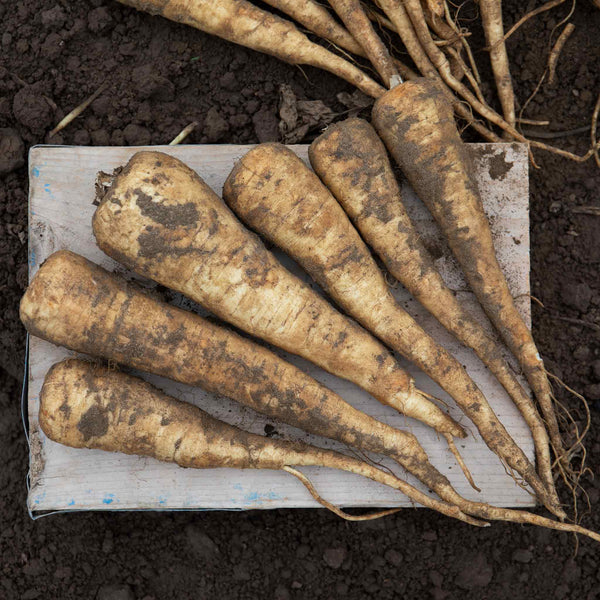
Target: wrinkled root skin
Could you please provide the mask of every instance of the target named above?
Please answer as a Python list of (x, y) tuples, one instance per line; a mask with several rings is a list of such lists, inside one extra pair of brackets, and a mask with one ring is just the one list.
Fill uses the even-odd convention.
[[(486, 524), (464, 514), (456, 507), (430, 497), (401, 480), (364, 462), (333, 451), (318, 448), (299, 442), (275, 440), (249, 433), (215, 419), (198, 408), (169, 396), (137, 377), (77, 359), (68, 359), (54, 365), (47, 374), (41, 391), (39, 420), (43, 431), (51, 440), (71, 447), (93, 449), (145, 456), (191, 468), (245, 468), (293, 471), (292, 466), (318, 466), (335, 468), (366, 477), (403, 492), (414, 500), (443, 514), (477, 526)], [(343, 513), (318, 496), (312, 485), (303, 475), (296, 472), (317, 500), (337, 514)]]
[[(541, 362), (530, 332), (517, 312), (505, 278), (496, 258), (489, 226), (473, 176), (473, 165), (457, 131), (451, 107), (445, 100), (443, 93), (436, 83), (421, 79), (399, 85), (377, 101), (373, 109), (373, 123), (394, 158), (418, 195), (426, 205), (442, 229), (467, 279), (487, 314), (519, 361), (540, 403), (553, 445), (558, 434), (558, 427), (551, 399), (531, 374), (540, 368)], [(556, 514), (564, 515), (564, 511), (552, 503), (547, 507)]]
[(309, 158), (315, 171), (340, 203), (366, 241), (377, 253), (393, 276), (458, 339), (473, 350), (504, 387), (519, 409), (532, 432), (535, 444), (538, 473), (558, 506), (559, 500), (554, 486), (549, 439), (545, 426), (531, 398), (513, 374), (498, 345), (465, 309), (445, 283), (436, 268), (432, 257), (423, 244), (404, 207), (398, 183), (384, 145), (373, 127), (366, 120), (352, 118), (330, 126), (309, 147)]

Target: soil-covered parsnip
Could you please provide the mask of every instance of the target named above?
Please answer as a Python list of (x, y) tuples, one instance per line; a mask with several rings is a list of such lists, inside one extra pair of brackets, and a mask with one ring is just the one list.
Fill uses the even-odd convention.
[[(145, 456), (191, 468), (226, 468), (283, 470), (295, 475), (304, 483), (307, 478), (293, 468), (299, 466), (317, 466), (334, 468), (363, 476), (403, 492), (407, 491), (419, 502), (445, 514), (475, 525), (485, 525), (465, 515), (456, 507), (432, 498), (399, 479), (364, 462), (333, 451), (319, 448), (299, 442), (276, 440), (253, 434), (218, 420), (196, 407), (167, 395), (139, 378), (78, 359), (68, 359), (54, 365), (47, 374), (40, 395), (39, 419), (42, 430), (53, 441), (75, 448), (85, 448)], [(311, 485), (306, 485), (315, 499), (341, 516), (354, 520), (364, 519), (347, 515), (317, 495)], [(368, 517), (379, 516), (396, 511), (385, 511)]]
[(161, 16), (176, 22), (185, 24), (229, 41), (276, 57), (291, 64), (305, 64), (326, 70), (346, 80), (368, 95), (377, 98), (386, 91), (353, 64), (310, 40), (294, 24), (256, 6), (245, 0), (131, 0), (118, 0), (122, 3), (142, 11)]
[(336, 310), (307, 284), (284, 268), (257, 237), (243, 226), (226, 205), (196, 173), (179, 160), (160, 152), (138, 152), (114, 179), (96, 211), (93, 221), (94, 234), (101, 249), (133, 270), (189, 297), (220, 317), (247, 332), (313, 362), (329, 372), (354, 382), (380, 401), (435, 428), (439, 433), (465, 437), (465, 432), (452, 418), (415, 387), (413, 379), (404, 371), (389, 350), (358, 324)]
[(503, 356), (502, 350), (445, 284), (405, 209), (398, 184), (384, 145), (372, 126), (365, 120), (353, 118), (330, 126), (311, 145), (309, 151), (310, 162), (315, 171), (344, 209), (364, 239), (382, 260), (390, 273), (459, 340), (472, 349), (506, 389), (531, 429), (535, 445), (538, 474), (558, 502), (553, 479), (548, 435), (544, 424), (531, 398), (517, 379)]
[(474, 423), (489, 448), (529, 483), (541, 501), (553, 509), (559, 510), (524, 453), (508, 433), (481, 392), (461, 364), (420, 327), (416, 322), (395, 300), (369, 250), (340, 205), (319, 179), (294, 152), (280, 144), (261, 144), (252, 149), (237, 163), (224, 185), (224, 199), (244, 222), (280, 247), (305, 268), (342, 308), (387, 344), (418, 366), (452, 396), (463, 411)]
[(20, 318), (31, 334), (61, 346), (227, 396), (259, 412), (313, 434), (333, 439), (366, 452), (375, 452), (389, 457), (428, 482), (434, 470), (426, 454), (414, 435), (394, 428), (354, 408), (331, 390), (269, 350), (223, 326), (158, 300), (116, 274), (112, 274), (81, 256), (62, 249), (51, 255), (38, 270), (21, 301)]
[(544, 365), (530, 331), (517, 310), (504, 275), (496, 257), (491, 233), (474, 177), (472, 161), (466, 150), (457, 130), (452, 110), (439, 87), (433, 82), (420, 78), (390, 90), (373, 106), (373, 124), (390, 152), (419, 197), (426, 205), (444, 233), (471, 287), (486, 313), (518, 360), (540, 405), (554, 451), (566, 471), (571, 470), (558, 425), (552, 389)]

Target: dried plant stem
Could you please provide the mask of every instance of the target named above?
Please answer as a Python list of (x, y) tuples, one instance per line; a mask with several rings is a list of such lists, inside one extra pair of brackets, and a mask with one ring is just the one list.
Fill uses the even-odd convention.
[(197, 121), (193, 121), (184, 128), (168, 145), (174, 146), (179, 144), (186, 139), (189, 134), (197, 127), (198, 123)]
[[(575, 207), (571, 209), (571, 213), (581, 214), (585, 214), (595, 216), (600, 216), (600, 206), (581, 206), (579, 207)], [(598, 326), (598, 331), (600, 331), (600, 326)]]
[(504, 35), (503, 26), (501, 0), (480, 0), (479, 5), (483, 27), (487, 43), (490, 50), (490, 59), (495, 80), (499, 99), (506, 122), (514, 128), (516, 122), (515, 109), (515, 97), (510, 73), (508, 57), (505, 44), (503, 40)]
[(556, 69), (559, 57), (568, 39), (573, 32), (575, 27), (572, 23), (568, 23), (560, 34), (551, 51), (549, 56), (547, 68), (548, 68), (548, 83), (552, 85), (555, 81), (556, 75)]
[(599, 93), (592, 116), (590, 133), (591, 143), (593, 153), (596, 164), (600, 169), (600, 157), (599, 152), (600, 148), (600, 144), (597, 140), (597, 133), (598, 119), (600, 111), (600, 95)]
[(55, 128), (50, 131), (49, 136), (51, 137), (63, 129), (82, 113), (97, 97), (107, 89), (109, 83), (105, 82), (88, 98), (69, 113), (57, 124)]
[(359, 0), (329, 0), (330, 4), (353, 36), (359, 42), (371, 63), (379, 74), (385, 85), (390, 88), (400, 83), (400, 77), (387, 48), (375, 31)]
[(539, 120), (531, 119), (520, 117), (519, 116), (516, 120), (517, 123), (526, 125), (539, 126), (547, 126), (551, 123), (547, 120)]

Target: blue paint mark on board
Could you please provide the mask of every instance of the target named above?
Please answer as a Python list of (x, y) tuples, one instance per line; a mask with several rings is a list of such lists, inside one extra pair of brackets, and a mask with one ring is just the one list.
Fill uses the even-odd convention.
[(29, 266), (31, 267), (35, 267), (36, 263), (36, 254), (35, 249), (32, 248), (30, 252), (29, 261)]
[(115, 495), (113, 494), (106, 494), (102, 501), (104, 505), (105, 504), (108, 505), (112, 504), (115, 499)]
[(41, 495), (37, 495), (33, 500), (34, 504), (38, 505), (44, 500), (46, 496), (46, 492), (44, 491)]
[(241, 484), (239, 483), (235, 483), (233, 487), (235, 490), (242, 491), (243, 488)]
[(263, 503), (282, 499), (280, 495), (272, 491), (264, 493), (260, 492), (251, 492), (246, 494), (243, 499), (245, 503), (252, 504), (262, 505)]
[(71, 506), (75, 505), (75, 501), (76, 500), (72, 499), (67, 503), (67, 506)]
[(37, 167), (33, 167), (32, 172), (33, 176), (37, 178), (38, 177), (40, 176), (40, 171)]
[(158, 504), (162, 506), (163, 505), (165, 505), (167, 501), (167, 498), (164, 496), (159, 496), (158, 499)]

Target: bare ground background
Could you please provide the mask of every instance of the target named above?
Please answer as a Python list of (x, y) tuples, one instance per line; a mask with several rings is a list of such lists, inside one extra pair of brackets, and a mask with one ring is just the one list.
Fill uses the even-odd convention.
[[(104, 0), (25, 0), (0, 3), (0, 141), (4, 152), (0, 157), (0, 551), (0, 599), (62, 598), (140, 599), (187, 598), (435, 598), (574, 598), (590, 600), (600, 597), (599, 548), (583, 540), (575, 557), (572, 536), (526, 527), (499, 524), (479, 531), (424, 510), (409, 510), (376, 523), (348, 524), (321, 510), (232, 513), (98, 513), (57, 515), (32, 523), (25, 510), (27, 449), (20, 422), (19, 399), (25, 336), (18, 319), (18, 302), (27, 280), (26, 232), (27, 176), (23, 148), (48, 141), (47, 133), (59, 119), (106, 81), (108, 88), (84, 115), (51, 142), (82, 145), (165, 144), (193, 119), (200, 122), (189, 143), (246, 143), (278, 139), (279, 85), (289, 84), (298, 99), (321, 100), (341, 119), (347, 109), (337, 94), (352, 91), (344, 82), (311, 69), (300, 70), (183, 27)], [(593, 421), (588, 441), (588, 464), (596, 477), (600, 471), (600, 217), (577, 212), (577, 207), (600, 205), (600, 170), (591, 162), (581, 165), (538, 152), (539, 170), (531, 169), (532, 286), (545, 308), (534, 305), (534, 331), (548, 367), (591, 401)], [(551, 131), (567, 131), (587, 125), (600, 85), (600, 12), (585, 0), (579, 0), (572, 22), (577, 26), (560, 57), (557, 84), (543, 87), (527, 110), (527, 117), (552, 120)], [(566, 4), (524, 25), (507, 43), (519, 102), (524, 103), (544, 69), (550, 32), (570, 8)], [(474, 34), (472, 41), (490, 100), (494, 90), (471, 2), (461, 12)], [(600, 531), (600, 477), (584, 479), (592, 509), (583, 524)], [(505, 21), (508, 26), (536, 3), (504, 0)], [(589, 133), (557, 138), (564, 148), (586, 150)], [(577, 414), (577, 401), (561, 393), (561, 399)], [(310, 130), (301, 141), (308, 141), (315, 135)]]

